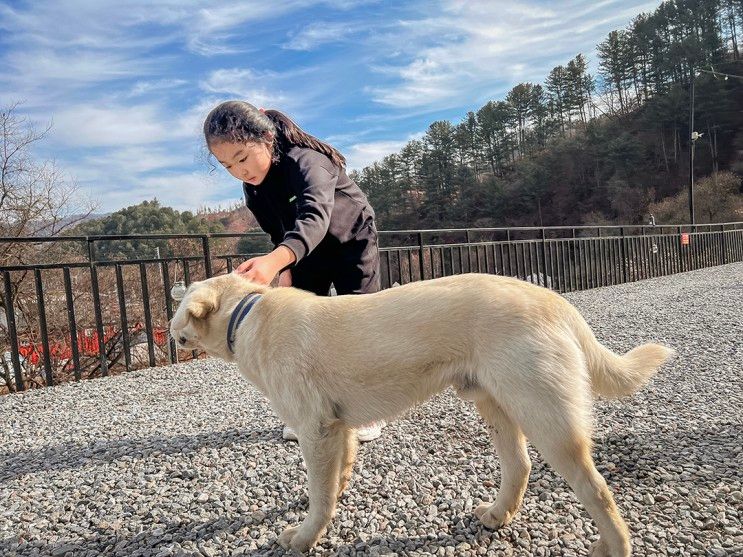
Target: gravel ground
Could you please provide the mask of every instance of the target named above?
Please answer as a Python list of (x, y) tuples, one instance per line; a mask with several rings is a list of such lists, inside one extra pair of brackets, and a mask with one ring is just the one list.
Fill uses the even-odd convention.
[[(69, 556), (284, 555), (276, 540), (279, 533), (302, 516), (306, 507), (305, 473), (298, 445), (280, 440), (281, 425), (259, 393), (239, 377), (235, 369), (213, 359), (0, 397), (0, 554)], [(743, 355), (740, 324), (743, 313), (743, 263), (569, 295), (605, 344), (620, 352), (652, 339), (676, 347), (680, 356), (632, 400), (596, 402), (595, 458), (632, 532), (635, 555), (743, 555), (742, 393)], [(381, 438), (361, 448), (354, 478), (340, 505), (337, 518), (312, 555), (584, 555), (598, 533), (567, 485), (531, 450), (534, 465), (523, 507), (511, 525), (495, 532), (484, 530), (471, 513), (480, 500), (492, 500), (500, 478), (499, 464), (475, 408), (447, 391), (387, 427)]]

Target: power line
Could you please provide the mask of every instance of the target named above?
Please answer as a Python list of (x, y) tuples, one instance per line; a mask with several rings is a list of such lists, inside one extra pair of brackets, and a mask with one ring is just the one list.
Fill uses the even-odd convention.
[(722, 72), (717, 71), (712, 68), (712, 70), (706, 70), (701, 68), (696, 71), (707, 73), (712, 75), (717, 78), (719, 76), (723, 77), (727, 80), (728, 78), (732, 78), (739, 79), (743, 80), (743, 76), (734, 74), (730, 74)]

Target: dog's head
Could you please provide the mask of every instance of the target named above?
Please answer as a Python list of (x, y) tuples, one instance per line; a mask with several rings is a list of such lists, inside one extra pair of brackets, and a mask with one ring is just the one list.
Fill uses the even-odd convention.
[(269, 288), (250, 282), (234, 272), (191, 284), (188, 289), (170, 324), (170, 335), (181, 349), (203, 349), (209, 354), (225, 358), (229, 356), (227, 345), (227, 329), (231, 312), (242, 298), (252, 292), (264, 293)]

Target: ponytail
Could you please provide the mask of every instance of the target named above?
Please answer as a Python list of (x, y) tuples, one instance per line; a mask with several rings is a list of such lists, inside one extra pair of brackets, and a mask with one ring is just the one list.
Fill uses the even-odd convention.
[(273, 122), (277, 132), (277, 137), (281, 140), (285, 147), (297, 146), (309, 148), (325, 155), (339, 168), (345, 167), (346, 162), (344, 156), (333, 147), (326, 143), (305, 132), (288, 117), (284, 114), (276, 110), (265, 110), (264, 114)]
[(346, 163), (342, 154), (330, 145), (305, 132), (284, 114), (276, 110), (263, 110), (243, 101), (228, 101), (222, 103), (213, 109), (206, 118), (203, 129), (207, 145), (221, 141), (238, 143), (248, 141), (268, 143), (272, 137), (274, 162), (278, 162), (282, 154), (294, 146), (309, 148), (325, 155), (339, 168), (344, 168)]

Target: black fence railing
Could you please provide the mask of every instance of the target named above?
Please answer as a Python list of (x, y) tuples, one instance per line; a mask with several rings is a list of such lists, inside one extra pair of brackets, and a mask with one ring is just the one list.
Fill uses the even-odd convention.
[[(175, 309), (169, 293), (176, 281), (190, 282), (232, 270), (242, 260), (264, 252), (269, 248), (263, 233), (222, 234), (193, 235), (180, 234), (35, 238), (0, 238), (0, 300), (4, 309), (0, 314), (0, 389), (5, 392), (171, 363), (201, 356), (195, 352), (179, 351), (167, 333), (167, 325)], [(478, 272), (512, 276), (564, 292), (619, 284), (743, 260), (743, 222), (706, 225), (606, 226), (407, 230), (380, 232), (382, 287), (456, 274)], [(131, 254), (151, 253), (149, 259)]]

